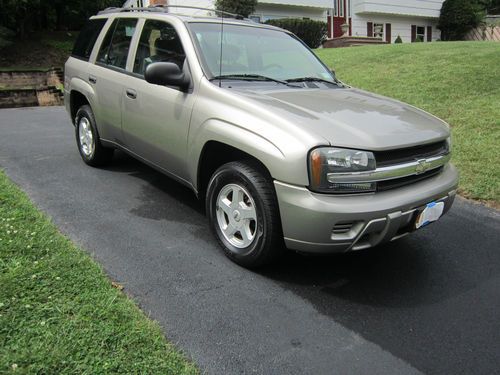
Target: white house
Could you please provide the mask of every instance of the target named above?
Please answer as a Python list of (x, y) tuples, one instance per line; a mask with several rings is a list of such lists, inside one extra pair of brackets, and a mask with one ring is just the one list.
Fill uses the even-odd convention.
[[(331, 0), (259, 0), (255, 12), (249, 17), (258, 22), (264, 22), (270, 19), (287, 18), (306, 18), (323, 21), (327, 21), (327, 11), (331, 4)], [(214, 9), (215, 0), (130, 0), (126, 2), (125, 6), (147, 6), (160, 3), (171, 5), (176, 5), (191, 6)]]
[(440, 38), (440, 32), (437, 28), (440, 11), (444, 0), (333, 0), (335, 7), (329, 14), (333, 16), (333, 25), (331, 21), (332, 17), (329, 15), (329, 36), (337, 37), (342, 36), (340, 25), (347, 22), (350, 26), (348, 36), (379, 37), (392, 44), (399, 35), (405, 43), (414, 42), (418, 39), (424, 42), (434, 41)]
[[(434, 41), (440, 38), (440, 31), (436, 28), (443, 0), (259, 0), (256, 11), (249, 17), (258, 22), (264, 22), (270, 19), (285, 18), (306, 18), (328, 22), (329, 37), (339, 37), (343, 35), (341, 25), (345, 23), (349, 24), (348, 36), (371, 37), (379, 37), (388, 42), (393, 43), (399, 34), (404, 43), (413, 42), (419, 39), (425, 42)], [(173, 5), (193, 6), (213, 9), (215, 0), (129, 0), (126, 5), (143, 6), (158, 3)]]

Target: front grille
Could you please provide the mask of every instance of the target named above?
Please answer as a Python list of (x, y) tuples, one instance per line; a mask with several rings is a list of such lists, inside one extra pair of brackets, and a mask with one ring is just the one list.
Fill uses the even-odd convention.
[(408, 162), (412, 162), (419, 159), (423, 159), (448, 153), (447, 141), (442, 141), (434, 143), (414, 147), (384, 151), (374, 152), (376, 160), (377, 168), (385, 167)]
[(441, 167), (418, 175), (414, 175), (400, 178), (391, 180), (381, 181), (377, 183), (377, 191), (385, 191), (401, 187), (412, 184), (427, 179), (436, 175), (440, 173), (444, 169)]

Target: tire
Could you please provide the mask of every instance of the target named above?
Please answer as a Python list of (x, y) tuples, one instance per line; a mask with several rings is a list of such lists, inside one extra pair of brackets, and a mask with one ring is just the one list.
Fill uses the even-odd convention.
[(79, 152), (83, 160), (86, 164), (94, 167), (103, 166), (109, 163), (112, 159), (114, 150), (109, 148), (104, 148), (101, 144), (97, 130), (95, 118), (92, 110), (89, 105), (84, 105), (78, 109), (75, 120), (75, 132), (76, 140)]
[(272, 181), (257, 163), (248, 161), (242, 162), (231, 162), (222, 166), (214, 173), (209, 182), (206, 197), (206, 211), (211, 229), (225, 253), (232, 261), (246, 268), (257, 268), (272, 263), (277, 260), (284, 251), (283, 239), (278, 205), (274, 188)]

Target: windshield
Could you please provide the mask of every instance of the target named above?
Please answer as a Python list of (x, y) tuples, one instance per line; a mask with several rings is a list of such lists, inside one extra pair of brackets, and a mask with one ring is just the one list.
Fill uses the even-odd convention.
[(307, 77), (335, 82), (332, 74), (318, 59), (315, 55), (298, 40), (289, 34), (281, 31), (247, 26), (224, 24), (223, 28), (222, 49), (221, 54), (221, 37), (222, 29), (221, 24), (209, 23), (191, 23), (190, 27), (196, 39), (203, 62), (210, 78), (222, 76), (261, 76), (283, 81)]

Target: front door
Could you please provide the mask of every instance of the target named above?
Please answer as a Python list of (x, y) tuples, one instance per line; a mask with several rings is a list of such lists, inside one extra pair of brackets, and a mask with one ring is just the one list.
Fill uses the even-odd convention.
[(187, 179), (186, 165), (187, 141), (190, 119), (194, 101), (194, 95), (188, 92), (184, 92), (174, 87), (167, 87), (150, 84), (144, 80), (144, 73), (148, 65), (155, 62), (167, 62), (176, 63), (182, 69), (186, 71), (188, 67), (182, 43), (174, 27), (165, 21), (153, 20), (147, 20), (143, 27), (134, 60), (132, 75), (127, 76), (124, 82), (122, 130), (124, 134), (125, 145), (129, 150), (166, 171), (182, 179)]

